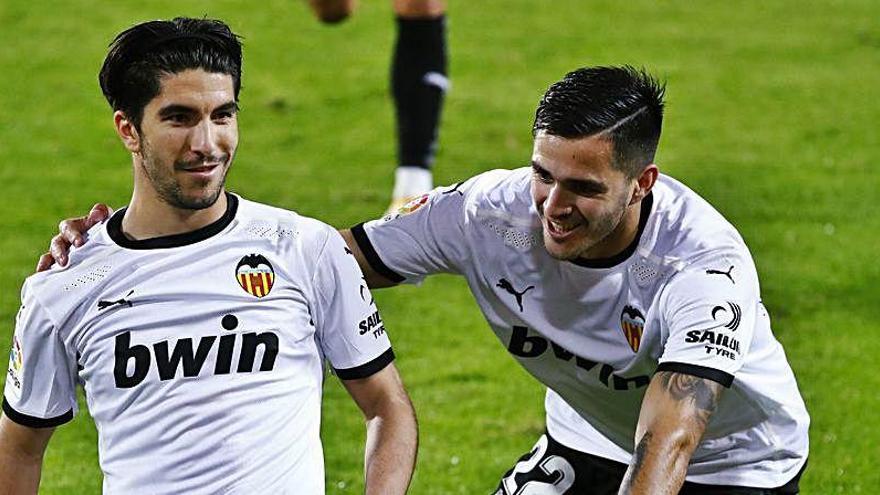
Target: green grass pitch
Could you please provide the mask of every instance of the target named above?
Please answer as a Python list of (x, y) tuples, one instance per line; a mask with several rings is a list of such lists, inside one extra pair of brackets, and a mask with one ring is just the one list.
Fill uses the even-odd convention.
[[(627, 63), (645, 67), (668, 80), (668, 111), (658, 159), (661, 168), (696, 189), (739, 227), (756, 259), (776, 335), (786, 348), (812, 417), (810, 466), (801, 485), (805, 494), (872, 494), (880, 492), (880, 395), (878, 301), (880, 226), (877, 161), (880, 156), (880, 64), (880, 7), (875, 0), (684, 2), (588, 0), (450, 1), (451, 79), (435, 178), (442, 185), (488, 169), (526, 165), (531, 149), (530, 125), (535, 105), (546, 86), (577, 66)], [(357, 16), (341, 26), (325, 27), (313, 20), (302, 0), (270, 1), (30, 2), (11, 0), (0, 3), (0, 185), (0, 322), (0, 343), (8, 350), (20, 286), (62, 218), (87, 211), (95, 201), (125, 205), (130, 189), (129, 159), (112, 131), (110, 114), (95, 77), (112, 35), (138, 21), (179, 15), (221, 17), (245, 38), (240, 149), (228, 186), (250, 198), (289, 208), (342, 227), (380, 214), (388, 201), (394, 152), (392, 111), (386, 83), (394, 25), (387, 0), (363, 1)], [(531, 446), (543, 428), (542, 388), (519, 369), (487, 328), (461, 279), (440, 275), (422, 285), (378, 292), (377, 296), (420, 419), (421, 447), (412, 494), (489, 494), (506, 468)], [(327, 379), (323, 425), (329, 494), (361, 493), (363, 429), (360, 415), (334, 378)], [(100, 492), (95, 429), (87, 413), (57, 431), (46, 456), (42, 488), (47, 495)]]

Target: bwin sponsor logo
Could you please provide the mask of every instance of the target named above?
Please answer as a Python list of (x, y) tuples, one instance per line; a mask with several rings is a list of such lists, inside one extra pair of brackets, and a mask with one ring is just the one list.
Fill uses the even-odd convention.
[(610, 365), (589, 360), (575, 355), (571, 352), (556, 343), (537, 335), (529, 335), (529, 328), (522, 326), (514, 326), (510, 341), (508, 345), (508, 350), (511, 354), (523, 358), (535, 358), (544, 354), (550, 348), (554, 357), (562, 361), (570, 362), (573, 357), (576, 366), (586, 371), (591, 371), (598, 366), (598, 379), (606, 387), (621, 391), (640, 388), (648, 385), (650, 381), (650, 376), (642, 375), (627, 378), (614, 374), (614, 368)]
[[(238, 348), (237, 373), (248, 373), (253, 372), (258, 349), (262, 348), (262, 357), (258, 371), (272, 371), (279, 351), (279, 336), (269, 331), (260, 333), (254, 332), (216, 336), (205, 336), (197, 339), (184, 338), (173, 341), (160, 341), (151, 345), (131, 344), (131, 331), (126, 331), (115, 336), (115, 353), (114, 375), (116, 388), (132, 388), (144, 381), (155, 363), (160, 381), (173, 380), (182, 366), (182, 377), (186, 378), (199, 376), (206, 364), (207, 359), (216, 342), (216, 358), (213, 364), (213, 373), (217, 375), (232, 374), (232, 365), (235, 349)], [(224, 320), (224, 328), (231, 331), (235, 326), (230, 327), (227, 316)], [(130, 368), (129, 363), (134, 360), (134, 367)]]

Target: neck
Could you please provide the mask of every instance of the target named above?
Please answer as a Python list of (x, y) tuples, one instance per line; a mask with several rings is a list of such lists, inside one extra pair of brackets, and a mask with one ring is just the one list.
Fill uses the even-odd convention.
[(579, 257), (579, 261), (590, 264), (597, 260), (609, 260), (619, 255), (628, 249), (635, 240), (639, 233), (639, 229), (643, 205), (643, 200), (627, 207), (620, 221), (615, 229), (603, 240)]
[(220, 219), (227, 210), (227, 200), (225, 191), (220, 194), (214, 204), (204, 209), (195, 210), (176, 207), (155, 196), (140, 194), (135, 190), (122, 221), (122, 233), (131, 240), (140, 240), (186, 233), (200, 229)]
[(640, 217), (641, 204), (640, 202), (628, 207), (625, 211), (623, 217), (613, 232), (598, 246), (598, 250), (595, 254), (591, 253), (591, 258), (606, 258), (616, 256), (626, 249), (634, 240), (638, 232), (639, 221)]

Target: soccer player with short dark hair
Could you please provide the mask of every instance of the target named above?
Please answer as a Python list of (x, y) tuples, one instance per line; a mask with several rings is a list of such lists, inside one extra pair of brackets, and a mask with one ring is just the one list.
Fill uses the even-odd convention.
[[(401, 212), (342, 231), (372, 288), (417, 282), (436, 272), (464, 275), (489, 325), (514, 359), (545, 386), (546, 433), (501, 479), (495, 495), (577, 494), (794, 495), (807, 462), (809, 417), (781, 345), (771, 331), (769, 316), (761, 301), (757, 270), (741, 235), (716, 209), (681, 182), (660, 173), (654, 158), (662, 128), (664, 86), (643, 71), (628, 67), (589, 67), (573, 71), (547, 90), (536, 112), (530, 167), (486, 172), (454, 186), (436, 189), (402, 208)], [(78, 233), (102, 215), (97, 209), (91, 217), (64, 222), (65, 229), (52, 241), (52, 252), (61, 262), (68, 243), (83, 240)], [(48, 253), (41, 260), (41, 269), (52, 260)]]
[(772, 334), (751, 255), (737, 230), (703, 199), (680, 182), (660, 173), (654, 160), (662, 125), (664, 86), (646, 73), (629, 67), (587, 67), (570, 73), (549, 88), (538, 106), (533, 127), (534, 145), (530, 168), (486, 172), (454, 186), (438, 189), (391, 215), (344, 232), (372, 287), (418, 282), (427, 275), (441, 272), (463, 274), (493, 331), (514, 358), (546, 387), (547, 432), (502, 478), (495, 495), (554, 494), (794, 494), (808, 454), (808, 415), (782, 348)]
[(227, 25), (217, 20), (181, 18), (137, 24), (115, 38), (100, 73), (100, 85), (113, 110), (115, 129), (132, 158), (134, 185), (130, 204), (88, 232), (89, 242), (71, 251), (68, 267), (35, 274), (24, 283), (0, 419), (0, 485), (7, 494), (37, 493), (43, 454), (54, 428), (72, 419), (77, 409), (76, 386), (81, 384), (98, 430), (104, 493), (254, 493), (324, 494), (324, 474), (320, 427), (321, 395), (326, 358), (367, 419), (366, 493), (405, 493), (414, 467), (417, 433), (414, 412), (393, 363), (394, 356), (381, 319), (353, 255), (337, 232), (326, 224), (226, 192), (224, 182), (238, 146), (238, 107), (241, 72), (241, 45)]

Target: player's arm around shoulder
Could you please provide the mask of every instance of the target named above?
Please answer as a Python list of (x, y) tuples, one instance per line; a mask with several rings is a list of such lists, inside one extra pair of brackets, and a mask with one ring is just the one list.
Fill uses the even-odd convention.
[(368, 261), (364, 253), (356, 241), (351, 229), (344, 229), (339, 231), (339, 233), (357, 261), (357, 262), (370, 289), (391, 287), (397, 285), (398, 283), (380, 274)]
[(414, 199), (397, 210), (381, 218), (361, 223), (349, 229), (339, 231), (356, 258), (370, 287), (374, 289), (393, 286), (402, 283), (419, 284), (426, 276), (438, 273), (463, 273), (463, 267), (471, 257), (465, 235), (468, 199), (483, 176), (471, 179), (448, 186), (439, 187)]
[(34, 428), (21, 425), (11, 420), (4, 413), (0, 418), (0, 495), (26, 495), (37, 494), (40, 480), (43, 456), (54, 428)]
[(367, 378), (341, 381), (365, 416), (367, 427), (367, 438), (365, 448), (365, 494), (403, 494), (407, 491), (415, 464), (418, 442), (418, 428), (414, 410), (396, 368), (393, 363)]
[(660, 371), (654, 375), (644, 397), (635, 436), (635, 451), (619, 491), (621, 495), (677, 493), (684, 482), (691, 456), (701, 440), (711, 415), (715, 409), (724, 386), (713, 380), (674, 371)]

